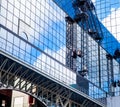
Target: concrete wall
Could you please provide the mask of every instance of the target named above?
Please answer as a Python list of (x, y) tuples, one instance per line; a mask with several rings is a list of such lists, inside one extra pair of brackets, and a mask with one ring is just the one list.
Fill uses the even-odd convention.
[[(13, 91), (12, 94), (12, 100), (11, 107), (29, 107), (28, 99), (28, 95), (25, 94), (17, 91)], [(15, 105), (15, 99), (17, 98), (21, 98), (18, 100), (23, 100), (21, 101), (17, 101)], [(24, 99), (21, 99), (22, 98)]]
[(116, 96), (118, 97), (111, 97), (107, 98), (107, 107), (120, 107), (120, 96)]

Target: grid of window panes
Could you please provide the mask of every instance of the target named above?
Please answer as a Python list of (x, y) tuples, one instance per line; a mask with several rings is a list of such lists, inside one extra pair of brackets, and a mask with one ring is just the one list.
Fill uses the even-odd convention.
[[(104, 49), (100, 47), (100, 56), (98, 54), (98, 44), (91, 38), (89, 38), (89, 47), (88, 45), (89, 49), (89, 64), (88, 79), (96, 85), (100, 87), (106, 91), (111, 93), (114, 92), (115, 92), (116, 97), (118, 95), (120, 95), (120, 87), (117, 86), (115, 87), (112, 86), (112, 80), (115, 79), (113, 80), (117, 82), (120, 78), (120, 66), (116, 60), (113, 60), (113, 66), (112, 64), (113, 72), (113, 78), (111, 78), (111, 71), (108, 71), (108, 67), (107, 69), (108, 66), (106, 54), (107, 56), (107, 54)], [(99, 62), (100, 64), (100, 72), (99, 69)], [(100, 57), (100, 60), (99, 59), (98, 57)], [(88, 87), (91, 88), (91, 87), (92, 86)], [(111, 66), (110, 64), (109, 66)]]
[(65, 63), (65, 44), (66, 36), (65, 29), (66, 31), (65, 21), (64, 16), (65, 18), (65, 13), (57, 6), (51, 1), (53, 0), (33, 0), (35, 1), (27, 0), (22, 0), (24, 1), (18, 0), (9, 0), (11, 1), (5, 0), (1, 0), (1, 19), (0, 23), (21, 36), (22, 36), (22, 33), (25, 32), (27, 36), (27, 40), (42, 50), (51, 55), (60, 62)]
[[(89, 84), (89, 95), (95, 98), (102, 98), (106, 96), (106, 93), (103, 94), (101, 90), (96, 87), (97, 86), (100, 88), (106, 91), (107, 93), (108, 89), (108, 85), (107, 81), (108, 83), (107, 72), (107, 66), (106, 53), (100, 46), (100, 62), (97, 61), (99, 61), (98, 58), (98, 43), (93, 40), (89, 35), (87, 35), (88, 37), (88, 54), (87, 58), (89, 59), (87, 59), (88, 63), (88, 74), (83, 78), (86, 78), (96, 85), (96, 86), (95, 86), (90, 83)], [(81, 33), (81, 29), (78, 25), (77, 27), (77, 49), (81, 49), (82, 45), (81, 47), (81, 35), (82, 37)], [(79, 57), (77, 57), (77, 62), (76, 67), (77, 65), (77, 71), (80, 71), (81, 69), (81, 58)], [(100, 63), (100, 75), (99, 72), (99, 67), (98, 63)], [(87, 54), (83, 54), (86, 56)], [(101, 85), (100, 83), (101, 81)]]
[(108, 92), (108, 91), (109, 87), (108, 89), (110, 83), (107, 82), (109, 81), (108, 78), (107, 63), (107, 57), (106, 56), (107, 54), (104, 49), (100, 47), (100, 70), (101, 74), (100, 72), (101, 80), (100, 79), (101, 84), (101, 88), (102, 88)]
[[(89, 49), (88, 47), (88, 66), (89, 64), (88, 69), (88, 79), (92, 82), (99, 87), (100, 87), (106, 91), (108, 92), (111, 90), (111, 92), (115, 92), (115, 95), (120, 95), (119, 91), (120, 89), (119, 87), (116, 87), (115, 89), (110, 89), (113, 88), (111, 87), (112, 81), (111, 74), (109, 72), (107, 66), (108, 66), (107, 63), (107, 59), (106, 55), (107, 55), (106, 51), (102, 48), (98, 46), (98, 43), (94, 41), (91, 37), (89, 37), (88, 42), (89, 42), (88, 45)], [(116, 81), (116, 83), (118, 79), (119, 81), (120, 72), (119, 65), (114, 59), (113, 61), (113, 66), (114, 78)], [(81, 49), (81, 30), (78, 25), (77, 28), (77, 48), (80, 49)], [(78, 56), (77, 62), (78, 60), (77, 65), (77, 69), (82, 69), (80, 68), (81, 60)], [(93, 86), (89, 85), (89, 89), (93, 88)], [(93, 93), (89, 93), (95, 97), (96, 95)], [(100, 50), (97, 49), (100, 48)]]
[[(0, 47), (6, 51), (28, 63), (35, 66), (40, 70), (47, 73), (52, 76), (59, 80), (63, 81), (65, 83), (71, 84), (76, 83), (76, 74), (69, 69), (64, 66), (65, 65), (66, 57), (66, 30), (65, 13), (51, 0), (32, 0), (34, 1), (28, 0), (23, 0), (25, 1), (17, 0), (9, 0), (11, 1), (5, 0), (1, 0), (0, 11), (1, 12), (0, 17), (0, 24), (5, 27), (17, 34), (17, 35), (14, 34), (2, 28), (0, 30)], [(18, 37), (16, 36), (19, 35)]]
[(98, 50), (99, 47), (97, 43), (91, 38), (89, 38), (89, 80), (96, 84), (96, 85), (101, 87), (102, 88), (107, 91), (106, 87), (108, 87), (106, 82), (108, 81), (107, 78), (107, 62), (106, 57), (106, 53), (100, 46), (100, 50)]
[(99, 86), (99, 84), (98, 81), (99, 83), (98, 76), (99, 78), (98, 69), (98, 46), (96, 42), (91, 38), (89, 38), (89, 77), (90, 81), (92, 81), (94, 83)]
[[(23, 0), (25, 1), (17, 0), (1, 0), (0, 10), (1, 14), (0, 15), (0, 20), (1, 18), (0, 24), (6, 28), (1, 27), (0, 30), (0, 49), (2, 49), (6, 52), (18, 58), (23, 61), (24, 61), (43, 72), (47, 74), (55, 79), (59, 80), (66, 84), (73, 85), (77, 84), (76, 83), (76, 73), (71, 71), (70, 69), (65, 66), (64, 66), (66, 59), (66, 54), (65, 56), (66, 50), (66, 32), (65, 13), (51, 0), (32, 0), (34, 1), (28, 0)], [(98, 87), (94, 86), (94, 84), (90, 83), (91, 87), (91, 91), (94, 90), (94, 94), (96, 93), (96, 89), (100, 91), (101, 92), (103, 96), (105, 96), (105, 92), (100, 90)], [(97, 92), (96, 96), (91, 96), (94, 98), (99, 98), (98, 94)], [(8, 29), (12, 31), (14, 32), (12, 32), (8, 31)]]
[[(97, 12), (97, 14), (100, 20), (103, 24), (108, 30), (117, 40), (120, 44), (120, 37), (119, 39), (120, 31), (120, 13), (119, 15), (120, 11), (120, 0), (97, 0), (94, 2)], [(111, 77), (109, 81), (108, 80), (108, 74), (110, 74), (110, 73), (107, 69), (107, 61), (105, 55), (106, 54), (102, 48), (101, 50), (101, 78), (102, 86), (105, 90), (109, 90), (108, 87), (111, 88), (112, 92), (115, 92), (115, 95), (120, 95), (120, 87), (118, 86), (114, 87), (111, 85), (112, 81), (118, 82), (116, 81), (120, 80), (120, 66), (114, 59), (113, 62), (113, 67), (112, 65), (113, 71), (113, 78), (111, 81)], [(109, 47), (112, 51), (112, 48), (114, 44), (114, 41), (113, 42), (111, 38), (110, 40), (108, 35), (105, 39), (112, 43), (113, 45), (110, 45)], [(104, 44), (108, 46), (109, 43), (107, 44), (108, 43)], [(102, 32), (105, 33), (107, 32)]]
[[(111, 75), (108, 70), (107, 60), (106, 56), (107, 54), (104, 49), (100, 47), (100, 54), (98, 51), (98, 44), (91, 38), (89, 38), (88, 42), (89, 47), (88, 52), (89, 50), (89, 68), (88, 66), (89, 71), (88, 76), (89, 80), (96, 84), (96, 85), (101, 87), (102, 88), (107, 91), (109, 91), (109, 88), (113, 88), (112, 90), (113, 93), (115, 90), (115, 95), (120, 95), (119, 91), (120, 89), (119, 87), (114, 88), (115, 87), (111, 87), (112, 81)], [(120, 37), (119, 39), (120, 31), (120, 12), (120, 0), (111, 1), (109, 0), (93, 0), (94, 2), (98, 17), (103, 24), (114, 37), (120, 42)], [(120, 74), (120, 66), (114, 59), (113, 62), (113, 73), (114, 71), (113, 77), (114, 81), (118, 82)], [(112, 50), (114, 48), (112, 48), (114, 44), (113, 42), (114, 42), (110, 37), (109, 39), (109, 34), (105, 37), (106, 41), (104, 45)], [(77, 40), (77, 46), (78, 50), (80, 48), (81, 50), (81, 39), (79, 35), (81, 35), (81, 32), (79, 30), (79, 26), (77, 30), (78, 35)], [(78, 65), (77, 63), (78, 69), (82, 69), (80, 67), (80, 62), (81, 64), (79, 57), (78, 60)], [(102, 29), (104, 34), (106, 34), (106, 30)], [(98, 55), (99, 53), (100, 55), (100, 56)], [(108, 41), (110, 42), (107, 42)]]
[(117, 40), (120, 41), (119, 34), (120, 36), (120, 29), (119, 31), (120, 27), (120, 13), (119, 15), (120, 11), (120, 0), (111, 0), (113, 1), (109, 0), (96, 0), (95, 4), (98, 16), (101, 21), (107, 28), (110, 32), (111, 33), (112, 33)]

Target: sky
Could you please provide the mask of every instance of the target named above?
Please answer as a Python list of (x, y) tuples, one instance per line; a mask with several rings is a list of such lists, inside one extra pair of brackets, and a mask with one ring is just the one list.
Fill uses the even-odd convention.
[[(120, 43), (120, 8), (115, 9), (117, 8), (111, 8), (111, 14), (110, 14), (105, 18), (102, 20), (102, 22), (107, 28), (114, 36)], [(112, 20), (112, 21), (111, 22), (111, 20)]]

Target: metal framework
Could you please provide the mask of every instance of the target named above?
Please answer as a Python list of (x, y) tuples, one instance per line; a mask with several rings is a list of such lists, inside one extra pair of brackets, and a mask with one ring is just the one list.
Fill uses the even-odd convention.
[[(114, 72), (120, 71), (119, 70), (119, 65), (116, 64), (116, 65), (114, 63), (114, 62), (120, 64), (120, 44), (116, 38), (111, 34), (103, 24), (99, 21), (98, 16), (99, 14), (97, 15), (96, 9), (91, 0), (72, 0), (72, 2), (69, 0), (64, 1), (62, 0), (53, 0), (57, 5), (65, 11), (74, 23), (76, 22), (81, 28), (81, 34), (80, 38), (81, 42), (81, 52), (83, 55), (80, 62), (79, 67), (77, 67), (78, 71), (81, 73), (78, 73), (83, 75), (81, 76), (85, 76), (86, 72), (87, 71), (89, 75), (89, 70), (88, 65), (90, 68), (90, 69), (96, 69), (96, 70), (95, 74), (93, 74), (92, 70), (90, 72), (90, 79), (98, 85), (99, 87), (109, 91), (107, 92), (111, 94), (111, 95), (115, 95), (115, 90), (120, 90), (115, 88), (113, 85), (110, 84), (115, 84), (117, 80), (119, 77), (119, 73), (118, 74), (118, 78)], [(94, 52), (97, 53), (96, 56), (92, 56), (95, 57), (92, 59), (96, 58), (96, 62), (98, 64), (92, 65), (92, 63), (96, 63), (94, 62), (89, 62), (89, 57), (88, 53), (89, 51), (89, 47), (88, 49), (90, 42), (88, 45), (89, 39), (88, 41), (88, 36), (90, 36), (95, 42), (98, 43), (96, 47), (92, 47), (90, 48), (95, 48)], [(105, 59), (106, 57), (102, 53), (104, 49), (105, 51), (104, 50), (105, 55), (106, 53), (108, 54), (107, 59)], [(113, 66), (115, 66), (117, 66), (117, 70), (115, 71), (114, 70)], [(67, 35), (71, 35), (71, 33), (67, 31)], [(91, 79), (92, 78), (94, 78), (95, 76), (96, 80)], [(111, 56), (110, 60), (108, 57)], [(73, 36), (73, 37), (77, 38), (74, 36)], [(112, 44), (113, 42), (114, 44), (114, 45)], [(75, 62), (78, 63), (78, 62), (79, 61)], [(106, 68), (105, 66), (106, 63)], [(85, 68), (86, 70), (83, 69)], [(103, 71), (105, 70), (106, 72)], [(116, 77), (117, 79), (114, 78)], [(108, 85), (103, 85), (106, 84)], [(99, 3), (98, 5), (100, 5)], [(67, 27), (69, 27), (68, 25)], [(118, 31), (117, 33), (119, 33)], [(91, 67), (90, 66), (91, 63)], [(81, 64), (81, 68), (80, 66)], [(84, 72), (85, 70), (85, 74)], [(77, 42), (76, 43), (77, 45)], [(96, 65), (96, 68), (95, 67)]]
[(114, 83), (114, 79), (113, 68), (113, 57), (109, 54), (106, 55), (107, 61), (107, 67), (108, 75), (107, 73), (108, 77), (108, 89), (110, 90), (108, 90), (111, 95), (114, 96), (115, 95), (114, 92), (113, 88), (114, 88), (111, 83)]
[[(86, 76), (86, 75), (88, 72), (88, 64), (89, 60), (88, 62), (89, 57), (88, 52), (88, 37), (87, 33), (82, 29), (84, 28), (81, 28), (81, 50), (82, 54), (81, 61), (81, 69), (82, 70), (78, 71), (82, 76)], [(84, 23), (86, 23), (87, 19), (83, 17), (82, 16), (81, 22), (83, 27), (84, 27)]]
[[(71, 0), (65, 0), (67, 1), (61, 0), (53, 0), (56, 4), (68, 14), (71, 18), (77, 22), (80, 27), (82, 27), (81, 20), (81, 14), (85, 16), (87, 12), (88, 19), (89, 29), (85, 26), (87, 26), (84, 22), (84, 27), (83, 29), (87, 31), (90, 35), (101, 47), (105, 49), (105, 51), (109, 53), (111, 56), (115, 56), (115, 53), (117, 49), (119, 49), (120, 44), (116, 39), (105, 27), (98, 19), (97, 17), (95, 8), (91, 0), (73, 0), (71, 3)], [(109, 47), (113, 47), (112, 46), (111, 42), (107, 42), (110, 40), (113, 40), (115, 44), (115, 45), (112, 49), (112, 50), (105, 45), (106, 44), (108, 44)], [(118, 63), (120, 63), (120, 58), (118, 57), (116, 58), (115, 58)], [(109, 40), (105, 38), (107, 37), (105, 36), (109, 36)], [(102, 33), (105, 32), (107, 33)], [(85, 10), (86, 12), (84, 12)]]
[[(104, 89), (113, 96), (115, 96), (120, 87), (120, 80), (118, 80), (120, 75), (120, 44), (114, 37), (99, 20), (97, 15), (96, 10), (91, 0), (52, 0), (67, 14), (66, 19), (66, 38), (64, 36), (64, 40), (66, 39), (66, 43), (59, 40), (60, 43), (66, 46), (66, 51), (62, 48), (62, 53), (66, 53), (66, 57), (61, 54), (57, 54), (61, 57), (58, 58), (64, 58), (61, 62), (58, 60), (54, 54), (55, 58), (50, 54), (44, 51), (44, 47), (41, 46), (42, 50), (34, 44), (29, 41), (29, 38), (25, 39), (19, 35), (17, 35), (14, 31), (10, 30), (9, 26), (4, 25), (0, 24), (0, 30), (2, 31), (2, 35), (0, 35), (1, 43), (1, 48), (6, 52), (0, 51), (0, 89), (9, 89), (21, 91), (31, 95), (39, 100), (43, 106), (53, 106), (72, 107), (76, 106), (84, 107), (103, 106), (97, 102), (97, 104), (94, 100), (90, 99), (87, 95), (92, 96), (98, 100), (106, 97), (106, 93)], [(45, 54), (45, 62), (43, 61), (40, 66), (46, 69), (39, 69), (39, 64), (36, 69), (33, 64), (37, 58), (40, 62), (42, 60), (37, 57), (43, 53)], [(63, 84), (63, 80), (65, 82), (63, 78), (64, 75), (59, 75), (60, 71), (55, 68), (59, 67), (62, 74), (65, 68), (66, 74), (65, 80), (71, 82), (73, 79), (74, 83), (70, 83), (70, 87)], [(16, 37), (20, 40), (18, 47), (15, 50), (16, 43), (8, 40), (12, 37), (11, 33), (14, 37), (13, 41), (16, 41)], [(49, 77), (49, 74), (44, 74), (44, 71), (55, 73), (56, 77), (59, 76), (57, 80), (53, 77)], [(53, 66), (47, 66), (48, 63), (46, 63), (50, 58), (51, 61), (56, 61)], [(15, 58), (14, 57), (14, 53), (19, 56), (21, 53), (21, 60), (24, 60), (24, 62), (19, 61), (19, 57)], [(23, 40), (26, 46), (24, 51), (20, 46)], [(51, 45), (52, 48), (57, 49), (56, 47), (61, 48), (55, 42), (54, 46)], [(74, 75), (76, 71), (76, 74), (72, 78), (68, 71), (73, 71)], [(31, 52), (26, 52), (28, 43), (31, 49)], [(89, 78), (92, 82), (84, 78), (88, 72)], [(80, 27), (80, 32), (79, 37), (77, 33), (77, 27)], [(22, 55), (24, 57), (23, 50), (28, 58), (25, 58), (22, 59)], [(63, 60), (66, 60), (66, 66), (62, 63)], [(3, 2), (2, 12), (4, 12), (4, 2)], [(56, 75), (55, 69), (59, 72), (58, 75)], [(18, 23), (18, 27), (21, 22), (19, 18)], [(49, 43), (45, 46), (43, 42), (43, 45), (48, 48)], [(42, 66), (42, 63), (45, 63), (46, 66)], [(30, 60), (30, 64), (26, 62), (28, 60)], [(86, 94), (82, 94), (80, 91), (84, 92)], [(13, 56), (9, 56), (9, 52)], [(80, 90), (83, 88), (85, 89), (84, 91)], [(54, 35), (56, 40), (57, 40), (56, 35)], [(45, 37), (43, 38), (49, 40), (49, 39)], [(34, 37), (35, 41), (38, 39)], [(50, 40), (52, 45), (54, 43)], [(37, 41), (41, 43), (41, 40)], [(19, 52), (16, 52), (18, 48)], [(89, 52), (93, 50), (95, 52)], [(60, 67), (56, 65), (60, 64)], [(45, 18), (45, 23), (47, 18)], [(36, 32), (35, 34), (40, 34)], [(79, 38), (79, 43), (77, 42)], [(5, 29), (6, 35), (4, 32)], [(63, 25), (65, 26), (65, 22)], [(37, 25), (35, 29), (36, 31)], [(18, 31), (19, 33), (19, 26)], [(27, 31), (23, 32), (26, 33)], [(51, 39), (54, 40), (54, 38)], [(100, 89), (103, 88), (103, 90)], [(93, 92), (90, 91), (93, 90)]]
[(76, 67), (77, 59), (76, 61), (77, 54), (76, 53), (77, 49), (76, 51), (77, 47), (77, 43), (76, 45), (77, 37), (77, 24), (68, 16), (67, 15), (65, 19), (66, 21), (66, 65), (73, 70), (76, 71), (77, 68)]
[(62, 83), (60, 83), (53, 79), (52, 81), (48, 76), (46, 78), (45, 74), (40, 74), (34, 70), (36, 69), (34, 68), (32, 68), (17, 59), (14, 58), (1, 51), (0, 52), (0, 60), (1, 58), (0, 65), (0, 89), (8, 89), (17, 90), (23, 92), (32, 96), (39, 100), (41, 102), (42, 106), (48, 106), (71, 107), (102, 107), (105, 105), (99, 105), (99, 103), (90, 100), (93, 100), (91, 99), (90, 99), (86, 96), (78, 94), (78, 92), (71, 89), (67, 88), (67, 86), (63, 86)]
[[(67, 50), (71, 48), (72, 51), (73, 50), (74, 51), (77, 50), (77, 38), (76, 40), (77, 37), (76, 37), (73, 25), (74, 22), (81, 23), (81, 50), (80, 50), (82, 54), (81, 57), (81, 67), (79, 67), (80, 69), (78, 71), (80, 75), (85, 76), (87, 74), (88, 70), (89, 61), (87, 60), (89, 60), (88, 49), (88, 34), (96, 41), (97, 41), (99, 44), (102, 39), (102, 34), (101, 27), (100, 25), (92, 15), (91, 11), (94, 11), (96, 18), (97, 16), (96, 11), (94, 6), (92, 2), (91, 1), (87, 1), (83, 0), (82, 1), (78, 0), (74, 0), (72, 5), (73, 5), (74, 10), (75, 14), (74, 20), (69, 17), (67, 17), (67, 31), (66, 35), (67, 37), (66, 44)], [(67, 56), (69, 56), (69, 57), (66, 58), (68, 59), (66, 59), (68, 63), (66, 64), (70, 66), (71, 69), (71, 66), (76, 66), (75, 63), (74, 61), (74, 64), (72, 60), (76, 60), (75, 59), (77, 56), (78, 55), (74, 56), (74, 59), (69, 55), (68, 54), (72, 53), (70, 51), (68, 52), (67, 52)], [(100, 65), (100, 48), (98, 45), (99, 67), (99, 78), (100, 88), (101, 86), (101, 81), (100, 74), (101, 76)], [(100, 33), (101, 35), (99, 35), (98, 31), (100, 31)], [(75, 43), (76, 43), (75, 45), (73, 42), (74, 41), (76, 41)], [(74, 46), (75, 49), (74, 50), (73, 49)], [(90, 18), (91, 16), (92, 18), (92, 19)], [(91, 22), (88, 21), (91, 20)], [(68, 61), (69, 60), (71, 61)]]

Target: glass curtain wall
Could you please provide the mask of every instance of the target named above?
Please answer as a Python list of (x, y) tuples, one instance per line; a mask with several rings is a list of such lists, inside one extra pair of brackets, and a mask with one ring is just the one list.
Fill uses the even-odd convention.
[[(66, 14), (51, 0), (0, 0), (0, 24), (7, 28), (0, 27), (0, 48), (5, 51), (14, 56), (38, 69), (47, 74), (52, 76), (53, 78), (61, 81), (66, 84), (76, 84), (76, 73), (66, 67), (66, 25), (65, 18)], [(107, 91), (108, 91), (107, 62), (106, 56), (106, 52), (100, 47), (100, 54), (98, 51), (98, 44), (90, 37), (88, 37), (88, 72), (88, 76), (87, 78), (96, 85), (99, 86)], [(107, 3), (108, 2), (104, 3), (102, 1), (96, 0), (95, 5), (97, 10), (98, 16), (103, 23), (105, 19), (105, 17), (109, 16), (106, 11), (107, 8), (106, 5), (104, 11), (100, 11), (104, 7), (101, 7), (102, 3), (105, 4), (109, 4)], [(95, 96), (96, 98), (100, 97), (98, 96), (101, 92), (105, 97), (105, 93), (91, 83), (89, 83), (89, 89), (94, 90), (93, 97)], [(77, 48), (80, 49), (81, 47), (81, 35), (81, 28), (77, 26)], [(115, 60), (114, 63), (114, 78), (117, 80), (120, 75), (119, 76), (119, 71), (118, 69), (119, 65)], [(79, 59), (78, 57), (76, 67), (77, 65), (79, 70), (81, 62), (81, 61), (80, 57)], [(114, 19), (120, 19), (117, 14)], [(117, 13), (118, 7), (117, 9), (111, 10)], [(119, 91), (119, 88), (115, 88), (116, 92)], [(117, 34), (120, 34), (119, 30), (118, 32), (117, 30)], [(116, 23), (119, 27), (120, 25), (120, 24)], [(100, 62), (98, 61), (100, 58)], [(9, 28), (9, 33), (8, 31)], [(97, 54), (99, 53), (100, 55)]]
[[(110, 93), (115, 92), (114, 95), (120, 95), (120, 88), (119, 84), (120, 76), (120, 65), (114, 58), (110, 59), (107, 59), (106, 55), (108, 54), (100, 47), (100, 63), (99, 61), (98, 50), (98, 46), (93, 40), (89, 39), (90, 56), (89, 59), (90, 62), (88, 63), (90, 64), (89, 67), (90, 71), (89, 72), (89, 79), (94, 83)], [(97, 13), (99, 19), (102, 23), (108, 30), (117, 40), (120, 44), (120, 25), (120, 0), (92, 0), (94, 3)], [(107, 43), (103, 44), (107, 46), (112, 50), (112, 46), (116, 45), (115, 44), (114, 41), (107, 36), (106, 39), (113, 45), (108, 46), (109, 42), (107, 45)], [(99, 62), (100, 64), (100, 74), (99, 71)], [(103, 31), (104, 34), (108, 32)], [(119, 46), (118, 48), (120, 48)]]
[[(51, 0), (0, 0), (0, 23), (3, 27), (0, 28), (0, 47), (7, 52), (20, 59), (35, 67), (36, 69), (36, 67), (43, 72), (49, 75), (50, 75), (56, 79), (60, 80), (68, 84), (71, 84), (76, 83), (76, 74), (73, 72), (68, 68), (67, 69), (65, 65), (66, 59), (66, 30), (65, 13)], [(2, 28), (5, 27), (5, 29)]]

